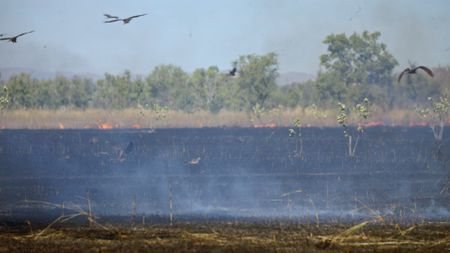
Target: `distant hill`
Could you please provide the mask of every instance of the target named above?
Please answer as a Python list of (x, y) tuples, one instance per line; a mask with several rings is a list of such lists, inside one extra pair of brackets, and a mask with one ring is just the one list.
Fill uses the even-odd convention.
[(280, 73), (280, 74), (277, 80), (277, 84), (282, 86), (283, 85), (287, 85), (295, 82), (299, 83), (300, 82), (304, 82), (308, 80), (313, 80), (317, 77), (315, 75), (307, 73), (301, 72), (287, 72), (283, 73)]
[(11, 76), (22, 73), (28, 73), (34, 78), (42, 80), (49, 79), (53, 78), (57, 76), (61, 76), (61, 75), (69, 78), (74, 76), (76, 75), (90, 78), (94, 80), (101, 78), (99, 75), (91, 73), (77, 73), (65, 72), (57, 71), (53, 72), (49, 71), (44, 71), (35, 69), (25, 68), (10, 67), (6, 68), (0, 68), (1, 80), (9, 80)]

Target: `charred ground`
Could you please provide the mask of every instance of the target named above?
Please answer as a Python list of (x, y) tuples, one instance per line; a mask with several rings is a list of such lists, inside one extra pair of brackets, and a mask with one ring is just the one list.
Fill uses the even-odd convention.
[(204, 251), (247, 251), (338, 252), (342, 251), (363, 252), (373, 251), (384, 252), (442, 252), (449, 249), (449, 204), (448, 179), (450, 156), (448, 136), (441, 141), (434, 140), (431, 130), (425, 127), (373, 127), (366, 130), (354, 157), (347, 157), (345, 150), (345, 139), (340, 128), (304, 128), (301, 140), (289, 136), (288, 128), (262, 129), (239, 128), (104, 130), (1, 130), (0, 135), (0, 155), (1, 251), (61, 252), (66, 251), (140, 251), (151, 250), (155, 252)]

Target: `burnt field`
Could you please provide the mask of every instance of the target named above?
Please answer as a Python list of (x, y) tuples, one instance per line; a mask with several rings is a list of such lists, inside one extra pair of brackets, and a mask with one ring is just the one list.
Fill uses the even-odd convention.
[(444, 141), (437, 142), (429, 127), (373, 127), (366, 130), (357, 147), (354, 158), (346, 155), (346, 143), (341, 128), (302, 128), (302, 138), (290, 137), (287, 128), (262, 129), (246, 128), (71, 130), (1, 130), (0, 135), (0, 203), (1, 251), (70, 251), (75, 241), (92, 250), (148, 250), (168, 252), (178, 249), (208, 251), (215, 249), (223, 251), (239, 251), (280, 250), (297, 252), (357, 250), (402, 251), (440, 251), (449, 249), (450, 194), (449, 190), (450, 154), (450, 138), (444, 134)]

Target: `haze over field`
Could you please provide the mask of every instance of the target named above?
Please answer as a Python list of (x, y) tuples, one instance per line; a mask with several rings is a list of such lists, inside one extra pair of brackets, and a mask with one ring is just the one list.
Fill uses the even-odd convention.
[[(315, 75), (319, 69), (319, 56), (327, 51), (322, 41), (329, 34), (361, 32), (365, 30), (382, 32), (381, 39), (399, 62), (398, 70), (408, 64), (408, 61), (433, 66), (444, 66), (450, 64), (450, 33), (448, 28), (450, 23), (450, 1), (443, 0), (427, 1), (361, 1), (357, 0), (339, 1), (270, 1), (266, 0), (196, 1), (94, 1), (19, 0), (15, 1), (0, 1), (0, 33), (9, 36), (32, 30), (36, 32), (19, 38), (16, 44), (0, 41), (0, 68), (19, 68), (46, 72), (83, 73), (102, 76), (104, 72), (117, 74), (128, 68), (133, 73), (148, 74), (156, 65), (174, 63), (190, 73), (198, 68), (216, 65), (222, 70), (231, 69), (231, 62), (245, 54), (263, 54), (274, 52), (278, 54), (280, 73), (299, 72)], [(104, 24), (104, 13), (125, 17), (145, 13), (149, 15), (133, 20), (127, 25), (118, 23)]]

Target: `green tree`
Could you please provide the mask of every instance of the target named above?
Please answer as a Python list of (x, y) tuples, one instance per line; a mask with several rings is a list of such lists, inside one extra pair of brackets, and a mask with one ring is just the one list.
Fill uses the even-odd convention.
[(58, 76), (52, 81), (53, 85), (52, 89), (55, 93), (54, 100), (55, 98), (55, 103), (57, 108), (62, 107), (66, 107), (70, 106), (71, 102), (72, 85), (71, 80), (67, 78), (64, 76)]
[(104, 79), (102, 79), (97, 82), (96, 105), (105, 108), (113, 108), (117, 109), (129, 107), (136, 106), (144, 89), (142, 81), (137, 81), (133, 82), (131, 78), (131, 72), (127, 70), (122, 75), (116, 76), (106, 73)]
[(95, 103), (94, 103), (96, 107), (109, 108), (113, 106), (114, 98), (115, 97), (113, 84), (115, 79), (115, 77), (109, 73), (105, 73), (104, 78), (97, 81), (97, 91), (95, 95)]
[(244, 110), (249, 111), (256, 106), (264, 108), (268, 107), (270, 99), (277, 87), (276, 80), (278, 76), (278, 64), (277, 55), (274, 53), (270, 53), (261, 56), (257, 55), (248, 55), (240, 56), (238, 60), (232, 64), (238, 69), (238, 74), (236, 82), (237, 88), (237, 92), (236, 96), (240, 102), (239, 107)]
[(141, 106), (147, 104), (146, 101), (147, 101), (145, 93), (145, 88), (146, 90), (147, 85), (146, 81), (140, 77), (137, 78), (137, 79), (133, 81), (129, 92), (129, 105), (134, 106)]
[(194, 71), (190, 78), (190, 82), (194, 90), (195, 102), (196, 100), (195, 107), (200, 108), (204, 110), (208, 110), (212, 112), (217, 112), (224, 107), (224, 101), (226, 98), (227, 88), (226, 76), (220, 73), (219, 68), (215, 66), (211, 66), (207, 69), (199, 68)]
[(54, 87), (52, 78), (47, 80), (43, 80), (39, 81), (37, 88), (34, 90), (34, 94), (33, 95), (35, 98), (33, 107), (37, 108), (52, 109), (53, 109), (57, 108), (57, 104), (56, 99), (57, 99), (57, 95), (54, 91)]
[(375, 102), (389, 102), (389, 94), (392, 89), (392, 72), (394, 67), (398, 64), (395, 58), (389, 53), (385, 44), (378, 42), (382, 33), (376, 32), (372, 33), (365, 31), (361, 34), (355, 33), (348, 37), (344, 34), (332, 34), (326, 37), (324, 44), (328, 45), (327, 53), (320, 56), (320, 64), (323, 68), (323, 71), (319, 73), (317, 85), (318, 92), (321, 99), (331, 99), (333, 104), (336, 101), (343, 101), (353, 103), (360, 101), (366, 97)]
[(71, 106), (78, 108), (84, 109), (88, 107), (92, 101), (92, 96), (95, 92), (95, 88), (94, 84), (92, 80), (88, 78), (84, 78), (79, 76), (76, 76), (72, 78), (71, 83), (72, 83), (70, 96), (71, 96), (70, 100), (71, 104)]
[(189, 92), (193, 91), (188, 89), (188, 74), (178, 66), (170, 64), (168, 65), (160, 65), (155, 67), (155, 68), (146, 79), (147, 83), (147, 87), (144, 92), (147, 94), (148, 100), (151, 104), (158, 104), (161, 106), (168, 107), (173, 109), (178, 108), (191, 107), (194, 103), (194, 96)]
[(24, 73), (20, 73), (20, 74), (12, 76), (8, 81), (6, 85), (9, 91), (10, 97), (11, 97), (9, 107), (14, 108), (28, 108), (32, 107), (33, 101), (34, 99), (33, 94), (36, 87), (37, 80), (31, 78), (30, 74)]
[(300, 82), (295, 82), (290, 84), (281, 86), (277, 86), (276, 90), (273, 94), (271, 103), (275, 106), (280, 105), (286, 107), (294, 108), (298, 106), (302, 107), (306, 107), (314, 103), (317, 99), (315, 81), (309, 80), (304, 82), (298, 83)]
[(10, 99), (10, 95), (7, 87), (5, 86), (3, 86), (3, 89), (1, 93), (0, 94), (0, 112), (1, 112), (6, 109), (9, 103)]

